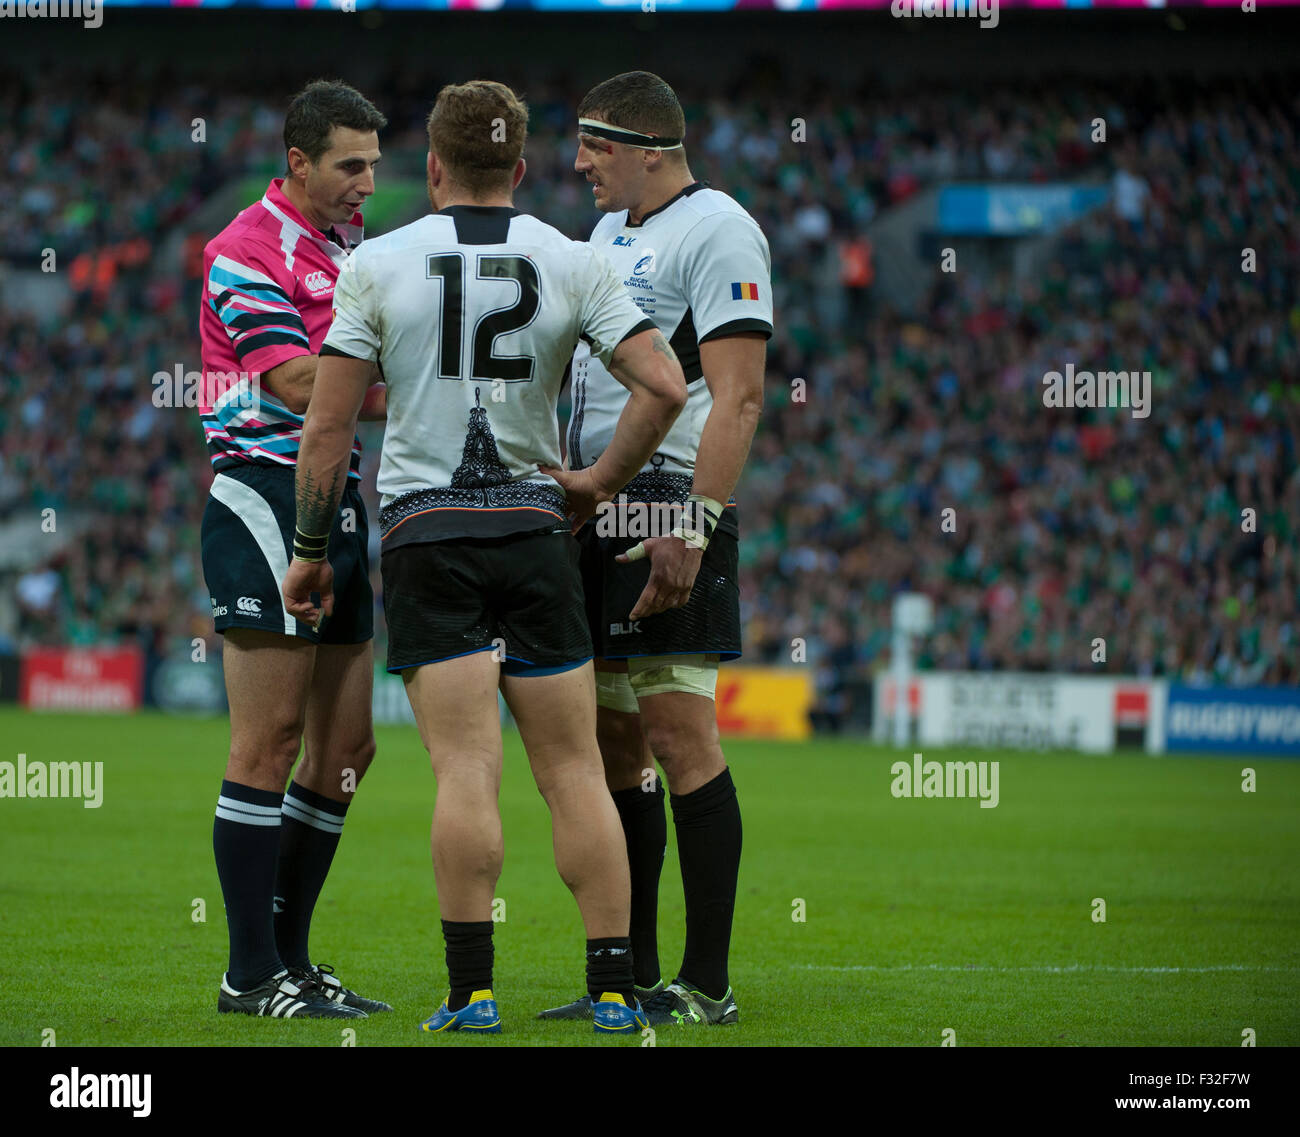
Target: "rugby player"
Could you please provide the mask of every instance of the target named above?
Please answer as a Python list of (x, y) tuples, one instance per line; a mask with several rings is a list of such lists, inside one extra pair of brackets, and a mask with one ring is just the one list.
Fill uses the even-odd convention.
[[(324, 556), (347, 468), (349, 442), (376, 361), (387, 380), (388, 415), (379, 476), (384, 602), (389, 634), (388, 671), (401, 674), (438, 784), (430, 839), (451, 991), (421, 1029), (499, 1032), (501, 1019), (493, 990), (493, 897), (504, 854), (497, 795), (503, 758), (497, 689), (515, 716), (538, 788), (551, 811), (556, 868), (576, 899), (586, 931), (586, 978), (596, 1032), (634, 1032), (647, 1024), (635, 997), (628, 930), (629, 880), (622, 830), (606, 786), (595, 734), (595, 686), (572, 521), (579, 525), (650, 459), (686, 401), (684, 378), (667, 340), (630, 300), (604, 257), (511, 205), (523, 172), (528, 108), (500, 83), (477, 81), (442, 89), (429, 118), (428, 187), (434, 214), (362, 246), (340, 284), (305, 427), (297, 475), (297, 535), (283, 591), (287, 607), (301, 620), (330, 619), (337, 576)], [(546, 472), (561, 462), (556, 403), (567, 363), (580, 339), (628, 394), (600, 461), (567, 480), (567, 495)]]
[[(310, 920), (341, 835), (349, 803), (375, 752), (371, 720), (373, 598), (367, 568), (367, 518), (357, 486), (361, 443), (351, 439), (344, 508), (330, 519), (339, 604), (324, 627), (296, 621), (281, 604), (280, 588), (292, 547), (294, 465), (339, 273), (361, 236), (360, 206), (373, 191), (379, 131), (387, 121), (361, 94), (343, 83), (316, 81), (293, 98), (284, 124), (288, 174), (271, 182), (261, 200), (244, 210), (204, 248), (205, 288), (200, 321), (205, 379), (200, 412), (215, 474), (202, 524), (202, 561), (217, 631), (225, 635), (223, 659), (231, 722), (230, 754), (217, 805), (213, 844), (229, 927), (229, 966), (219, 988), (218, 1010), (270, 1017), (359, 1017), (391, 1007), (345, 988), (328, 966), (313, 966), (309, 953)], [(381, 383), (367, 390), (361, 417), (383, 418), (385, 399)]]
[[(733, 1024), (739, 1017), (727, 970), (742, 837), (739, 804), (718, 736), (714, 696), (719, 661), (739, 657), (738, 525), (732, 493), (748, 453), (762, 405), (766, 341), (773, 332), (768, 242), (752, 217), (728, 195), (694, 179), (684, 152), (685, 115), (671, 87), (655, 74), (639, 71), (619, 75), (592, 88), (579, 105), (577, 169), (591, 183), (594, 203), (604, 213), (589, 242), (612, 261), (632, 298), (668, 338), (682, 364), (688, 385), (688, 404), (658, 450), (621, 492), (620, 499), (678, 511), (680, 522), (671, 532), (639, 542), (624, 531), (602, 535), (592, 523), (580, 530), (584, 584), (597, 660), (598, 736), (607, 779), (625, 831), (632, 881), (631, 933), (638, 991), (651, 1023)], [(572, 362), (572, 413), (568, 436), (568, 463), (575, 472), (602, 459), (627, 398), (601, 361), (580, 344)], [(653, 773), (657, 759), (670, 790), (685, 899), (687, 944), (674, 981), (665, 987), (661, 980), (656, 931), (658, 887), (666, 843), (664, 792)], [(541, 1016), (578, 1019), (593, 1013), (585, 997)]]

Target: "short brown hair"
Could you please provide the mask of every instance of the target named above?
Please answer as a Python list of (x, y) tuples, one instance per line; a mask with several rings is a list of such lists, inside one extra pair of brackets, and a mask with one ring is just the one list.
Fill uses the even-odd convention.
[(599, 111), (612, 126), (666, 138), (683, 138), (685, 133), (684, 112), (671, 86), (659, 76), (646, 71), (635, 71), (618, 75), (599, 84), (590, 90), (579, 105), (578, 117), (591, 117)]
[(447, 168), (450, 178), (473, 195), (511, 188), (512, 174), (523, 152), (527, 134), (528, 110), (526, 103), (509, 88), (494, 81), (474, 80), (463, 84), (443, 86), (427, 121), (430, 148)]

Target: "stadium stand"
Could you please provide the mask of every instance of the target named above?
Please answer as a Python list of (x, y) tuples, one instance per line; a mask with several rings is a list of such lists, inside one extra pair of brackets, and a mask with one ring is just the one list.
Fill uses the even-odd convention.
[[(1091, 672), (1090, 641), (1108, 638), (1110, 671), (1234, 685), (1300, 683), (1300, 454), (1300, 241), (1294, 227), (1300, 183), (1300, 96), (1265, 79), (1225, 86), (1075, 85), (1069, 97), (1029, 84), (990, 85), (977, 102), (936, 85), (845, 100), (819, 87), (776, 95), (683, 84), (692, 169), (749, 207), (771, 240), (778, 330), (769, 352), (768, 405), (741, 487), (743, 597), (748, 660), (781, 663), (801, 636), (818, 673), (817, 724), (830, 731), (862, 718), (861, 684), (888, 661), (889, 599), (902, 586), (934, 596), (939, 627), (924, 647), (923, 666)], [(17, 194), (0, 217), (0, 246), (9, 265), (33, 270), (52, 247), (74, 293), (66, 312), (0, 311), (0, 521), (51, 507), (79, 520), (78, 537), (24, 563), (0, 562), (0, 595), (12, 598), (0, 645), (136, 643), (157, 657), (211, 634), (208, 600), (199, 569), (198, 530), (210, 473), (196, 412), (153, 405), (151, 375), (198, 367), (194, 213), (222, 186), (279, 168), (280, 105), (296, 84), (256, 97), (197, 88), (183, 99), (172, 75), (125, 85), (124, 70), (33, 79), (0, 72), (0, 154)], [(1024, 280), (1007, 270), (936, 274), (917, 310), (900, 312), (877, 287), (870, 224), (926, 187), (966, 178), (1039, 182), (1089, 177), (1112, 186), (1111, 203), (1058, 234), (1044, 276)], [(533, 106), (528, 176), (517, 204), (583, 239), (595, 218), (573, 169), (572, 110), (583, 90), (562, 80), (507, 74)], [(1045, 410), (1041, 376), (1065, 363), (1151, 370), (1157, 413), (1140, 420), (1125, 410)], [(430, 90), (398, 71), (365, 91), (391, 118), (382, 144), (398, 168), (419, 170)], [(1090, 146), (1087, 125), (1096, 107), (1131, 140), (1123, 146)], [(367, 430), (366, 487), (371, 497), (380, 433)], [(806, 107), (807, 141), (793, 141), (787, 107)], [(209, 124), (204, 146), (191, 141), (192, 114)], [(941, 532), (940, 512), (956, 509), (956, 533)], [(1257, 250), (1257, 271), (1242, 272), (1244, 248)]]

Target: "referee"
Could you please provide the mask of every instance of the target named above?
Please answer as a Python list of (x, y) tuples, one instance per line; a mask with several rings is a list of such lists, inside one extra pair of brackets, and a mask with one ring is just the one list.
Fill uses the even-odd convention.
[[(217, 804), (213, 841), (230, 937), (229, 966), (219, 988), (218, 1011), (270, 1017), (359, 1017), (391, 1007), (346, 989), (327, 966), (313, 966), (307, 945), (311, 916), (339, 841), (350, 800), (375, 751), (371, 721), (373, 598), (368, 576), (366, 509), (358, 491), (360, 442), (352, 438), (344, 508), (332, 517), (339, 606), (323, 627), (297, 622), (283, 607), (279, 586), (288, 567), (294, 520), (294, 474), (305, 411), (314, 385), (319, 349), (331, 322), (334, 287), (361, 232), (360, 207), (373, 190), (379, 131), (387, 121), (366, 98), (344, 83), (316, 81), (293, 98), (284, 125), (288, 172), (208, 244), (204, 251), (205, 289), (200, 320), (205, 379), (200, 411), (215, 475), (202, 522), (202, 562), (217, 631), (225, 635), (223, 658), (231, 727), (229, 757)], [(377, 383), (368, 390), (362, 418), (384, 418), (385, 388)]]

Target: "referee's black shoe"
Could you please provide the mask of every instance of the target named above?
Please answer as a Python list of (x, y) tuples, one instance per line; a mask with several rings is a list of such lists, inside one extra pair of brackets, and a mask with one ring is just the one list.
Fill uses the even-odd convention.
[(235, 990), (224, 975), (219, 991), (218, 1013), (242, 1013), (258, 1017), (358, 1019), (368, 1017), (364, 1011), (334, 1002), (315, 979), (292, 975), (288, 970), (284, 970), (255, 987), (243, 992)]
[(337, 1005), (361, 1011), (367, 1015), (375, 1013), (391, 1012), (393, 1008), (385, 1002), (364, 997), (343, 986), (340, 980), (336, 978), (333, 968), (325, 964), (307, 966), (309, 968), (290, 967), (289, 972), (295, 979), (313, 981), (330, 1001)]

